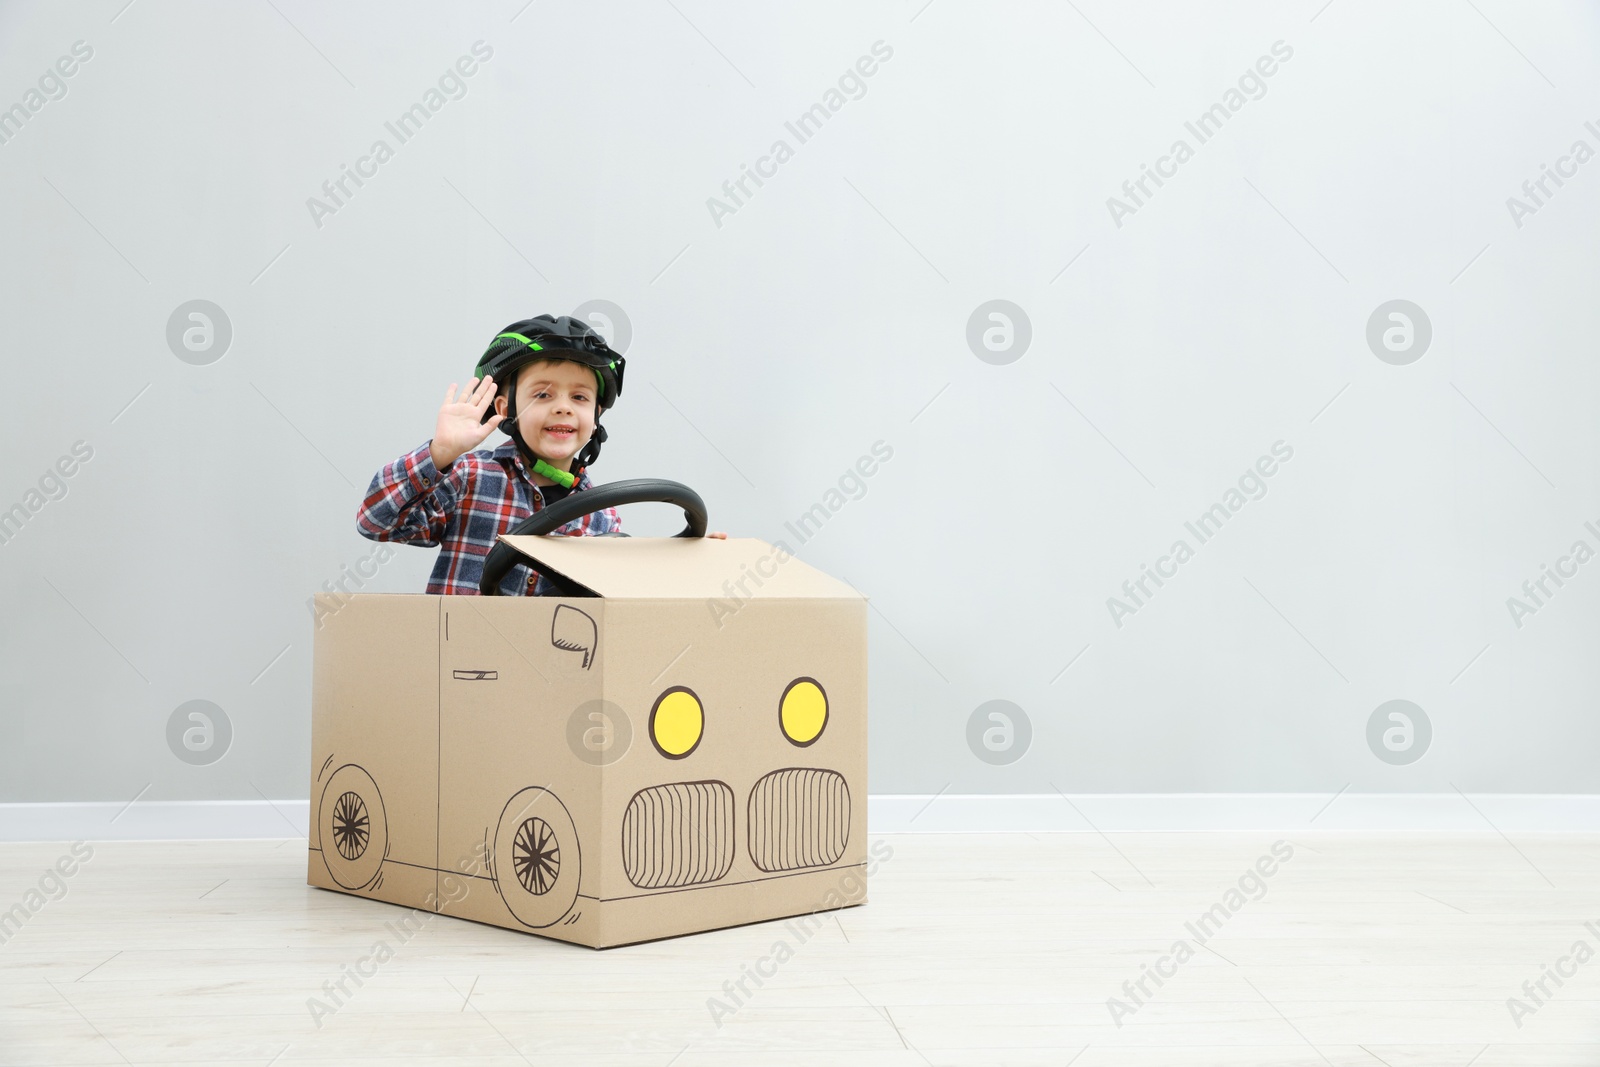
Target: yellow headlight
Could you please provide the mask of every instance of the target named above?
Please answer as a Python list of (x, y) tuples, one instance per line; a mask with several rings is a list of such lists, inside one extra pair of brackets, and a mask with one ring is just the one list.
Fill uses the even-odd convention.
[(791, 682), (784, 692), (780, 702), (780, 723), (785, 736), (797, 746), (806, 746), (815, 741), (825, 727), (828, 715), (827, 698), (820, 684), (810, 678), (802, 677)]
[(686, 687), (677, 686), (668, 689), (657, 699), (650, 716), (650, 735), (658, 751), (669, 758), (678, 759), (687, 756), (698, 744), (702, 736), (704, 715), (701, 701), (695, 693)]

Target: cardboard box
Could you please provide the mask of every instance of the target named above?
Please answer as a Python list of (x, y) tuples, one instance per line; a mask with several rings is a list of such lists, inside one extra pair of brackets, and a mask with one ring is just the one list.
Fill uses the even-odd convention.
[(593, 596), (540, 598), (377, 594), (316, 596), (309, 884), (323, 888), (601, 948), (865, 903), (866, 894), (867, 601), (850, 587), (757, 538), (506, 537), (536, 568), (572, 578)]

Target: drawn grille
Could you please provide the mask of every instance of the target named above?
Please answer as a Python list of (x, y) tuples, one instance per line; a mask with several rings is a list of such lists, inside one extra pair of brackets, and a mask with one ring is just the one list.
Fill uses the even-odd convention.
[(750, 794), (748, 818), (749, 851), (754, 864), (763, 871), (770, 872), (833, 864), (842, 856), (847, 842), (851, 810), (849, 792), (843, 775), (826, 769), (789, 768), (770, 773), (757, 781)]
[(726, 875), (732, 863), (734, 848), (734, 793), (720, 780), (667, 784), (639, 791), (630, 803), (623, 821), (622, 848), (625, 872), (635, 886), (648, 889), (691, 885), (715, 881)]

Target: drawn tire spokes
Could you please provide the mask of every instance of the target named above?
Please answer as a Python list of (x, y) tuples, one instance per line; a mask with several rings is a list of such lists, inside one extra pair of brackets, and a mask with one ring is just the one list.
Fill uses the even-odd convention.
[(372, 777), (362, 767), (347, 763), (333, 772), (322, 792), (316, 815), (316, 842), (330, 875), (338, 886), (351, 890), (365, 889), (377, 877), (389, 847), (386, 817), (381, 795)]
[(545, 788), (529, 787), (514, 794), (503, 809), (494, 832), (492, 862), (495, 886), (512, 916), (526, 927), (538, 929), (554, 925), (568, 916), (576, 902), (582, 863), (576, 828), (567, 809), (556, 795)]
[(370, 820), (364, 803), (356, 793), (348, 791), (340, 795), (335, 804), (332, 825), (335, 845), (340, 855), (349, 860), (358, 860), (365, 851), (370, 840)]
[(543, 895), (553, 887), (559, 874), (560, 850), (553, 831), (543, 819), (535, 817), (525, 820), (519, 827), (513, 847), (513, 857), (516, 876), (524, 888), (536, 895)]

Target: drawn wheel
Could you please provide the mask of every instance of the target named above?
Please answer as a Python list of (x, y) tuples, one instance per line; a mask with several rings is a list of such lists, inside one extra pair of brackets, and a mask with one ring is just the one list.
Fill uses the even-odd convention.
[(576, 899), (581, 865), (576, 829), (567, 810), (553, 793), (533, 786), (514, 795), (500, 815), (493, 852), (495, 880), (500, 895), (515, 918), (530, 928), (542, 928), (555, 924), (569, 913)]
[(560, 863), (560, 850), (553, 831), (542, 818), (532, 817), (523, 821), (516, 831), (512, 853), (514, 869), (518, 881), (526, 891), (534, 895), (543, 895), (553, 888), (558, 878)]
[(380, 793), (370, 775), (359, 766), (348, 764), (334, 771), (323, 791), (317, 818), (318, 843), (330, 875), (339, 886), (353, 890), (364, 888), (376, 877), (388, 847), (387, 825)]
[(336, 800), (332, 826), (335, 848), (344, 859), (353, 862), (361, 858), (370, 842), (370, 819), (364, 802), (356, 792), (346, 791)]

